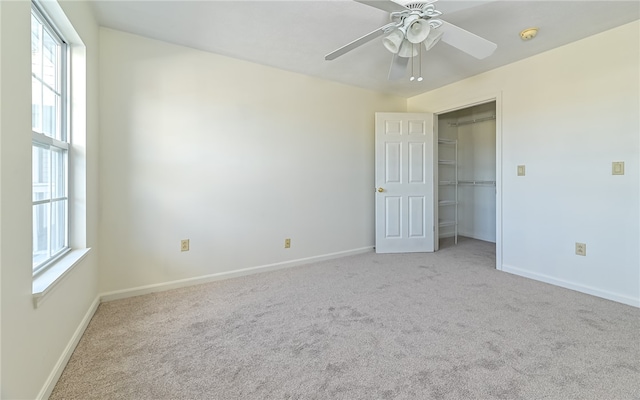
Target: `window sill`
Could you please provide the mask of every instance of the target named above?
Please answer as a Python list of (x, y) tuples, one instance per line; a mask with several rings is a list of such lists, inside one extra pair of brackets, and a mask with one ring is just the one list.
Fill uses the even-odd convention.
[(91, 249), (89, 248), (82, 249), (76, 249), (71, 251), (66, 254), (45, 271), (33, 279), (32, 292), (35, 309), (44, 301), (47, 296), (60, 281), (77, 265), (84, 259)]

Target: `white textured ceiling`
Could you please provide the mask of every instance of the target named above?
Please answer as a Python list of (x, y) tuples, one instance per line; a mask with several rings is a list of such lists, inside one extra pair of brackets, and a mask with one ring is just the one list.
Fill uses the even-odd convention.
[[(93, 0), (98, 20), (102, 26), (282, 69), (404, 97), (409, 97), (566, 44), (633, 21), (640, 18), (640, 1), (579, 1), (575, 0), (555, 1), (499, 0), (479, 1), (439, 0), (435, 7), (443, 12), (442, 19), (496, 43), (499, 47), (493, 55), (483, 60), (478, 60), (444, 43), (439, 43), (427, 53), (423, 53), (424, 82), (409, 82), (408, 78), (398, 81), (387, 81), (391, 55), (383, 46), (380, 37), (332, 61), (324, 61), (325, 55), (347, 43), (388, 23), (388, 14), (381, 10), (348, 0), (246, 1), (143, 1)], [(534, 26), (541, 30), (533, 41), (525, 42), (518, 37), (520, 30)], [(410, 1), (396, 0), (402, 5)]]

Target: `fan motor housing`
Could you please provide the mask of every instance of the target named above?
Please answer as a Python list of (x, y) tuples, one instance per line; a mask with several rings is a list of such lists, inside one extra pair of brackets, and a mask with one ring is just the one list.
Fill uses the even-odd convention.
[(424, 9), (424, 7), (431, 3), (418, 2), (413, 3), (407, 4), (406, 3), (405, 7), (412, 10), (416, 10), (420, 11)]

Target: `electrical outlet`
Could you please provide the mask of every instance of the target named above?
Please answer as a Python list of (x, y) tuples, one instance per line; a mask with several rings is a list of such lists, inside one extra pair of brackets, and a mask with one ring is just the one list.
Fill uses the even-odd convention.
[(517, 176), (525, 176), (525, 165), (518, 165), (517, 168)]
[(183, 239), (185, 240), (181, 240), (181, 250), (182, 252), (187, 251), (189, 251), (189, 239)]
[(289, 238), (287, 238), (285, 239), (284, 248), (290, 248), (291, 246), (291, 239)]
[(576, 242), (575, 245), (575, 254), (581, 256), (586, 256), (586, 244), (584, 243), (580, 243)]

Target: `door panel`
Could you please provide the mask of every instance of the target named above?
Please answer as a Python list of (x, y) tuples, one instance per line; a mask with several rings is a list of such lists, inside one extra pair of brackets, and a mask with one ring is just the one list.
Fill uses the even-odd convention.
[(414, 184), (419, 183), (425, 183), (424, 178), (425, 149), (425, 143), (409, 143), (409, 182)]
[(408, 120), (408, 131), (409, 135), (415, 136), (416, 135), (422, 136), (426, 136), (428, 128), (427, 128), (425, 120)]
[(402, 143), (393, 142), (391, 143), (385, 143), (385, 174), (386, 176), (385, 183), (401, 183), (401, 174), (402, 166), (401, 168), (402, 156)]
[(385, 238), (401, 238), (401, 225), (402, 205), (400, 197), (396, 197), (387, 196), (385, 199), (386, 212), (385, 225)]
[(424, 197), (409, 196), (409, 229), (408, 236), (414, 238), (424, 238), (425, 236), (424, 216), (425, 212), (425, 201)]
[(434, 184), (433, 180), (434, 156), (433, 114), (385, 113), (376, 113), (376, 230), (376, 252), (381, 253), (420, 252), (434, 252)]

